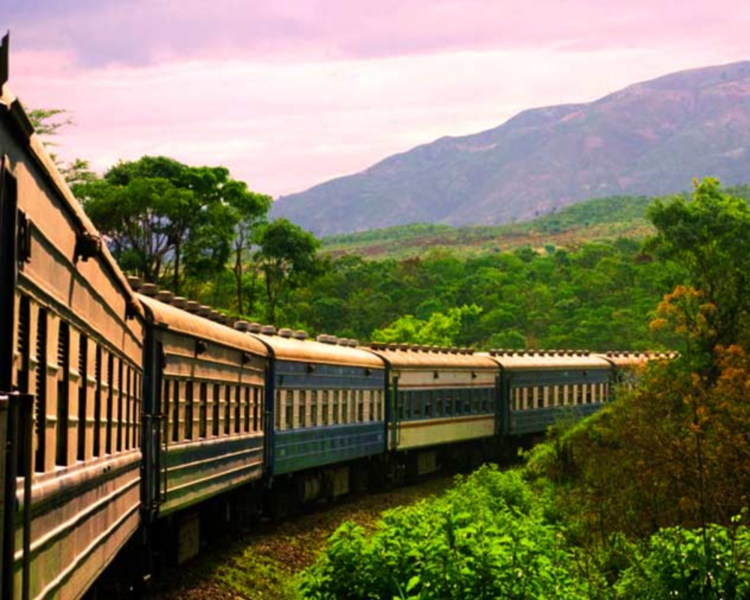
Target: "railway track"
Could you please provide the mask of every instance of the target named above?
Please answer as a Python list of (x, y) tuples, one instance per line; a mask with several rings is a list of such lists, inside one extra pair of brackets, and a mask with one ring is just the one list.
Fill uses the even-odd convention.
[(331, 505), (319, 505), (306, 514), (296, 515), (281, 523), (263, 522), (255, 530), (234, 533), (202, 551), (201, 555), (181, 566), (164, 572), (154, 584), (146, 597), (152, 600), (199, 600), (212, 599), (227, 600), (250, 599), (279, 600), (290, 598), (295, 576), (314, 562), (326, 540), (344, 521), (351, 520), (365, 527), (372, 527), (386, 510), (416, 502), (423, 498), (441, 493), (451, 485), (454, 475), (442, 473), (430, 478), (380, 493), (356, 495)]

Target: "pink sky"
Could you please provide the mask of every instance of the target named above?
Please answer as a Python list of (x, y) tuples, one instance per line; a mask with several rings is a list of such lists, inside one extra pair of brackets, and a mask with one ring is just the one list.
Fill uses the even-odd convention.
[(542, 105), (588, 101), (635, 82), (681, 69), (750, 59), (750, 2), (735, 0), (696, 1), (436, 0), (211, 0), (0, 0), (0, 28), (11, 28), (11, 85), (28, 106), (68, 108), (76, 123), (59, 136), (57, 152), (64, 158), (83, 157), (101, 172), (120, 159), (134, 159), (146, 154), (166, 154), (190, 164), (224, 164), (254, 189), (275, 195), (296, 192), (336, 176), (359, 171), (387, 156), (446, 135), (462, 135), (494, 127), (521, 110)]

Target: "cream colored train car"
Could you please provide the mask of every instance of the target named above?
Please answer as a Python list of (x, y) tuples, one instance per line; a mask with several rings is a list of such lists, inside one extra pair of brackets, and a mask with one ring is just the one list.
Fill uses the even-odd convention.
[(140, 464), (143, 314), (123, 276), (38, 139), (23, 108), (5, 83), (2, 71), (7, 69), (7, 39), (0, 54), (0, 282), (0, 397), (0, 434), (7, 443), (2, 472), (2, 568), (0, 575), (2, 598), (80, 598), (140, 525)]
[(391, 345), (373, 344), (371, 349), (387, 363), (390, 404), (388, 427), (389, 447), (392, 452), (409, 454), (406, 470), (418, 475), (437, 470), (441, 459), (441, 452), (453, 452), (457, 444), (474, 444), (492, 439), (496, 435), (498, 399), (496, 393), (497, 364), (488, 357), (474, 354), (472, 350), (406, 345)]

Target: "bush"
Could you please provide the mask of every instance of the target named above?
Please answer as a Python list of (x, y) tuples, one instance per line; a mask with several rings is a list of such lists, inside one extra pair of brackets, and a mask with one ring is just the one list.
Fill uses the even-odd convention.
[(564, 546), (564, 534), (559, 528), (545, 521), (542, 504), (535, 501), (532, 491), (519, 472), (501, 472), (495, 467), (485, 466), (467, 478), (459, 478), (455, 487), (442, 497), (390, 511), (385, 514), (376, 532), (368, 538), (362, 528), (349, 524), (344, 525), (333, 535), (328, 549), (315, 565), (302, 575), (301, 593), (307, 598), (418, 598), (422, 599), (543, 598), (587, 598), (586, 586), (570, 568), (574, 563), (572, 555)]

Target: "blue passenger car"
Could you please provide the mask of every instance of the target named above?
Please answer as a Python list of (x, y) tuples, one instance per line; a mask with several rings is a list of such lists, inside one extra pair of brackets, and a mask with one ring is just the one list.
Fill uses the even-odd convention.
[(270, 367), (266, 405), (272, 424), (269, 428), (267, 455), (267, 474), (272, 485), (294, 484), (295, 500), (305, 502), (324, 496), (333, 497), (346, 493), (356, 475), (352, 467), (358, 463), (370, 463), (375, 457), (382, 458), (386, 448), (385, 412), (386, 408), (384, 361), (370, 353), (356, 348), (355, 344), (329, 336), (319, 336), (318, 341), (307, 340), (304, 333), (283, 329), (276, 333), (273, 327), (255, 327), (253, 332), (269, 349)]

